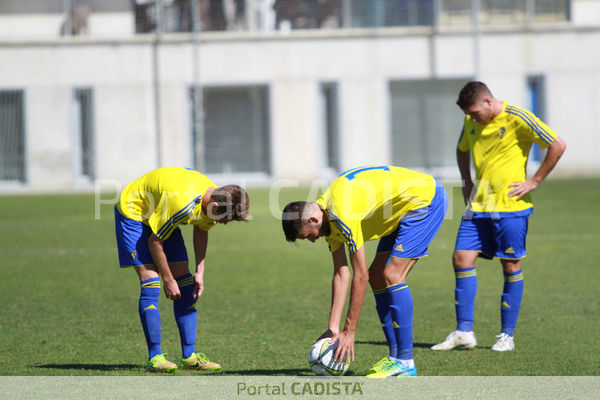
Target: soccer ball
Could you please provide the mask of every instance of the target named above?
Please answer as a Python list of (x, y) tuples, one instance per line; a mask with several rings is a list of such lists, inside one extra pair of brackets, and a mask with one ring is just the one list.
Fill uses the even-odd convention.
[(349, 363), (346, 363), (346, 358), (341, 363), (335, 362), (334, 355), (338, 345), (337, 341), (331, 343), (331, 338), (325, 338), (316, 342), (312, 347), (309, 353), (309, 365), (311, 366), (311, 370), (317, 375), (322, 376), (337, 376), (344, 375), (348, 369)]

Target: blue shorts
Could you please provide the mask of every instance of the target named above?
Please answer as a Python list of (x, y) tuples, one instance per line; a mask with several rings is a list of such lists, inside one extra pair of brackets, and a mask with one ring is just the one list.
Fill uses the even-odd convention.
[[(148, 245), (148, 239), (152, 232), (149, 226), (137, 221), (124, 217), (115, 206), (115, 225), (117, 246), (120, 266), (125, 267), (148, 265), (154, 264)], [(163, 246), (168, 262), (175, 262), (188, 261), (188, 259), (185, 243), (179, 228), (175, 228), (169, 238), (163, 242)]]
[(481, 257), (490, 259), (495, 256), (504, 259), (520, 259), (526, 256), (526, 237), (528, 229), (528, 221), (529, 215), (498, 218), (482, 218), (462, 219), (458, 232), (456, 241), (455, 250), (464, 250), (479, 251)]
[(430, 204), (426, 207), (409, 212), (400, 222), (397, 229), (392, 233), (380, 239), (377, 249), (377, 253), (387, 252), (392, 251), (391, 256), (395, 257), (408, 259), (424, 257), (428, 255), (428, 247), (439, 230), (443, 222), (448, 206), (448, 196), (443, 186), (436, 179), (436, 192)]

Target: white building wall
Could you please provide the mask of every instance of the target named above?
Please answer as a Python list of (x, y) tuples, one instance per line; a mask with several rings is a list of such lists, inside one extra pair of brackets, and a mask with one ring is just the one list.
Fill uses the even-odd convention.
[[(238, 34), (203, 34), (199, 47), (198, 71), (201, 85), (270, 85), (272, 179), (291, 178), (306, 181), (321, 177), (323, 172), (322, 139), (319, 135), (319, 83), (327, 81), (338, 81), (340, 101), (341, 162), (343, 169), (362, 164), (391, 162), (388, 81), (404, 79), (470, 79), (475, 71), (470, 32), (437, 33), (419, 28), (391, 30), (375, 34), (371, 31), (331, 32), (294, 32), (286, 36), (267, 34), (249, 37)], [(161, 153), (158, 161), (153, 76), (153, 42), (151, 37), (139, 37), (126, 40), (73, 39), (67, 42), (0, 42), (0, 89), (25, 89), (26, 104), (27, 166), (27, 190), (67, 190), (75, 187), (71, 107), (73, 88), (93, 87), (97, 166), (97, 178), (114, 180), (124, 183), (159, 165), (192, 165), (189, 89), (194, 84), (191, 35), (166, 36), (158, 49), (161, 138)], [(561, 29), (483, 32), (480, 39), (480, 78), (488, 83), (496, 97), (528, 107), (526, 80), (529, 75), (544, 75), (546, 80), (546, 121), (570, 145), (555, 174), (600, 173), (600, 133), (596, 120), (600, 107), (600, 52), (594, 50), (600, 42), (600, 29)], [(430, 118), (436, 118), (435, 110), (429, 110)]]
[(598, 22), (600, 19), (600, 2), (597, 0), (571, 0), (571, 13), (573, 22), (577, 25), (585, 26), (586, 25), (597, 26)]

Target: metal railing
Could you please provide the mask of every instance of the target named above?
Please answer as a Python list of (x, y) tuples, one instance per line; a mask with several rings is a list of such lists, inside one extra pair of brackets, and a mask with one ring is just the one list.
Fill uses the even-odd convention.
[(468, 26), (472, 24), (474, 8), (478, 10), (476, 17), (481, 25), (509, 25), (569, 21), (571, 17), (571, 0), (27, 0), (1, 0), (0, 5), (0, 38), (75, 36), (79, 35), (116, 37), (147, 33), (206, 32), (236, 31), (241, 32), (287, 32), (295, 30), (408, 27), (413, 26)]

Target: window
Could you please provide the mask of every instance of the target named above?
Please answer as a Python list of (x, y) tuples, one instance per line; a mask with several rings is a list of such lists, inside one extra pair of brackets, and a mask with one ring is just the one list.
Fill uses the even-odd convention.
[[(196, 99), (194, 90), (191, 91), (192, 116), (192, 137), (195, 149), (200, 149), (194, 153), (194, 168), (207, 173), (270, 173), (271, 164), (270, 157), (270, 131), (269, 94), (267, 86), (246, 86), (242, 87), (207, 87), (203, 89), (201, 99)], [(203, 113), (199, 113), (196, 108), (198, 102), (204, 104)], [(204, 116), (203, 123), (197, 120), (202, 119), (200, 115)]]
[[(570, 21), (570, 0), (479, 0), (479, 22), (483, 25), (491, 25), (502, 24), (511, 25), (522, 24), (530, 22), (545, 22)], [(468, 25), (472, 23), (471, 18), (471, 14), (472, 0), (439, 0), (439, 20), (442, 25)]]
[(378, 27), (432, 25), (434, 12), (434, 0), (351, 0), (352, 27)]
[(415, 81), (394, 81), (390, 83), (392, 146), (392, 164), (412, 168), (427, 169), (454, 166), (456, 145), (463, 121), (464, 115), (455, 104), (458, 93), (465, 82), (464, 80), (419, 80)]
[(80, 177), (84, 177), (91, 180), (95, 179), (95, 151), (94, 140), (93, 117), (93, 91), (89, 88), (79, 88), (74, 90), (74, 125), (76, 149), (74, 153), (76, 157), (75, 163), (76, 167), (76, 176)]
[(24, 98), (23, 91), (17, 90), (12, 91), (0, 91), (0, 180), (5, 181), (16, 181), (25, 182), (25, 153), (24, 120)]
[(534, 21), (566, 21), (570, 20), (570, 0), (536, 0), (534, 3)]

